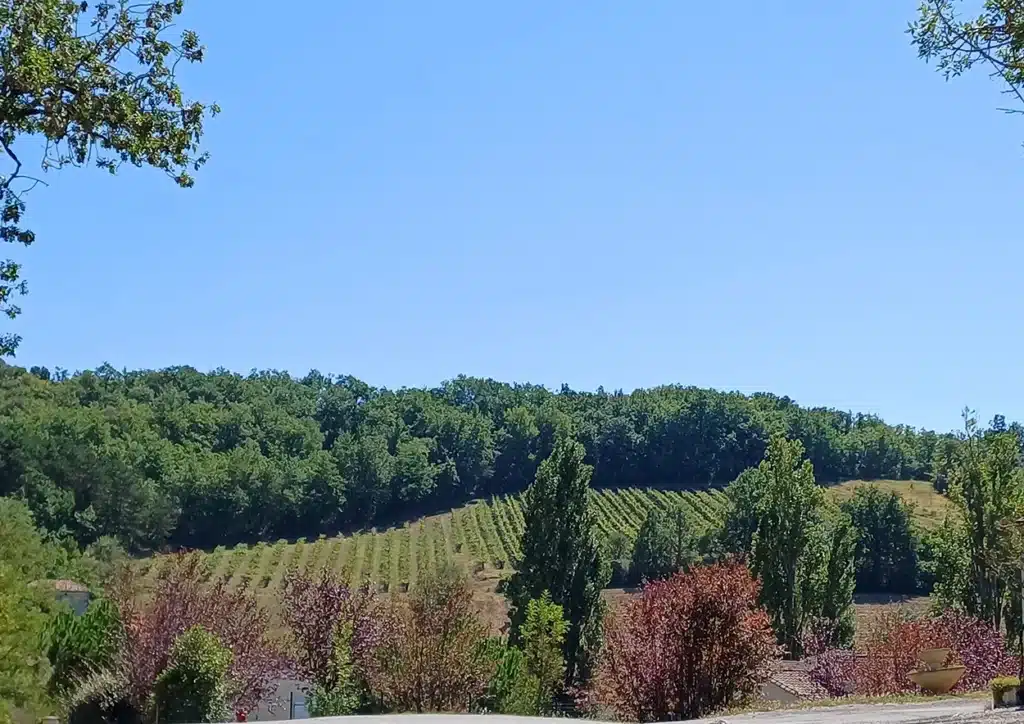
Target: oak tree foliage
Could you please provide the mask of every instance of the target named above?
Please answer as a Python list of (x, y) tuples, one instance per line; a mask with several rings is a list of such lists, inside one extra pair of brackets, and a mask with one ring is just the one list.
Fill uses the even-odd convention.
[[(90, 165), (115, 173), (122, 164), (154, 167), (168, 174), (181, 188), (193, 186), (193, 174), (207, 161), (207, 154), (199, 150), (205, 120), (219, 109), (187, 97), (175, 77), (181, 63), (201, 63), (205, 52), (196, 33), (190, 30), (170, 34), (183, 10), (183, 0), (136, 2), (132, 0), (0, 0), (0, 160), (0, 242), (29, 245), (35, 241), (35, 233), (23, 223), (30, 191), (40, 185), (47, 170)], [(20, 264), (9, 258), (0, 262), (0, 312), (14, 319), (21, 311), (15, 300), (27, 291)], [(13, 354), (20, 340), (16, 334), (0, 334), (0, 356)]]
[(688, 566), (697, 560), (697, 541), (683, 510), (679, 506), (669, 511), (664, 511), (654, 508), (649, 512), (640, 528), (633, 549), (630, 577), (634, 583), (664, 578)]
[(1002, 91), (1010, 100), (1010, 104), (1000, 109), (1009, 113), (1024, 113), (1024, 2), (1020, 0), (983, 0), (979, 7), (975, 4), (963, 13), (963, 0), (924, 0), (919, 7), (917, 17), (910, 23), (908, 31), (920, 57), (934, 64), (947, 80), (961, 75), (977, 66), (983, 67), (1002, 87)]
[[(389, 390), (354, 378), (311, 372), (299, 378), (272, 369), (242, 375), (219, 369), (205, 374), (189, 367), (130, 371), (104, 365), (78, 373), (0, 365), (0, 494), (23, 498), (44, 531), (90, 547), (111, 536), (135, 553), (171, 547), (206, 548), (262, 540), (307, 537), (384, 524), (454, 507), (476, 498), (523, 491), (553, 449), (560, 427), (571, 424), (591, 471), (590, 487), (661, 486), (686, 490), (725, 486), (762, 459), (772, 429), (804, 443), (820, 483), (846, 478), (923, 478), (929, 473), (939, 435), (836, 410), (803, 408), (775, 395), (745, 395), (671, 385), (627, 394), (560, 390), (460, 376), (431, 388)], [(612, 558), (627, 558), (621, 539)]]

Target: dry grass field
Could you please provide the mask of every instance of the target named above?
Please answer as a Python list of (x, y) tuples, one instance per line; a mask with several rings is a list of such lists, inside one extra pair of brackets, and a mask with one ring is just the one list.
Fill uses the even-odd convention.
[(912, 505), (914, 510), (914, 518), (923, 528), (930, 529), (941, 525), (951, 505), (950, 501), (944, 496), (936, 492), (931, 483), (924, 481), (907, 481), (880, 480), (876, 481), (850, 481), (828, 488), (838, 501), (849, 499), (857, 488), (867, 485), (873, 485), (887, 492), (896, 492), (906, 502)]

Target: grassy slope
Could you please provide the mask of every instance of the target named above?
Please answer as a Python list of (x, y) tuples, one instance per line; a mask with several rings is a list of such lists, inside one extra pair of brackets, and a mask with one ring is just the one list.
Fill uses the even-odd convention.
[(878, 487), (887, 492), (892, 491), (898, 493), (904, 501), (911, 504), (914, 510), (914, 519), (922, 528), (931, 529), (941, 525), (950, 506), (949, 500), (936, 492), (931, 483), (919, 481), (903, 481), (881, 480), (868, 482), (862, 481), (851, 481), (834, 486), (830, 490), (837, 500), (842, 501), (851, 498), (856, 488), (870, 484)]

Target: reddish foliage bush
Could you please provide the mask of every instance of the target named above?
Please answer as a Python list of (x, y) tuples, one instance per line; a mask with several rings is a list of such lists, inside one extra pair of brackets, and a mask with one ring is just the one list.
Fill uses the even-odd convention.
[(696, 718), (731, 704), (737, 697), (754, 694), (770, 674), (771, 662), (780, 654), (767, 613), (757, 604), (759, 585), (742, 563), (730, 562), (690, 569), (667, 580), (648, 583), (640, 595), (623, 604), (605, 623), (606, 646), (600, 664), (596, 689), (598, 700), (627, 720), (648, 721)]
[(139, 712), (145, 710), (157, 678), (167, 666), (173, 645), (182, 633), (196, 625), (214, 634), (232, 653), (229, 700), (232, 710), (246, 713), (253, 710), (271, 693), (274, 681), (287, 675), (291, 668), (287, 659), (269, 637), (267, 616), (245, 588), (229, 591), (224, 580), (204, 584), (206, 572), (200, 553), (172, 555), (162, 568), (154, 596), (148, 603), (142, 604), (138, 585), (128, 571), (111, 588), (111, 599), (119, 610), (125, 637), (120, 665), (127, 689), (126, 698)]
[(376, 651), (384, 641), (393, 638), (394, 620), (369, 587), (353, 590), (330, 575), (326, 570), (316, 578), (292, 574), (286, 579), (281, 598), (284, 619), (293, 637), (297, 673), (306, 681), (329, 690), (340, 682), (335, 681), (336, 671), (332, 659), (337, 634), (341, 625), (348, 625), (352, 633), (351, 646), (352, 658), (358, 683), (362, 685), (376, 674)]
[(882, 694), (917, 691), (917, 687), (908, 679), (908, 673), (918, 667), (918, 652), (928, 648), (948, 648), (952, 650), (952, 658), (966, 667), (966, 672), (953, 691), (958, 692), (984, 689), (993, 677), (1015, 673), (1016, 665), (1006, 650), (1001, 635), (982, 621), (957, 612), (949, 611), (938, 617), (911, 620), (897, 612), (881, 616), (877, 622), (863, 656), (858, 663), (855, 678), (857, 692), (864, 694)]
[(836, 638), (836, 622), (821, 618), (815, 618), (810, 621), (806, 628), (802, 637), (802, 651), (804, 657), (816, 656), (831, 649)]
[(1016, 660), (1006, 649), (1002, 636), (983, 621), (955, 611), (948, 611), (929, 622), (935, 631), (934, 638), (942, 646), (952, 649), (956, 658), (967, 668), (955, 691), (974, 691), (987, 689), (992, 679), (1001, 676), (1016, 675), (1018, 668)]
[(847, 649), (830, 649), (817, 654), (810, 672), (811, 678), (824, 688), (830, 696), (837, 697), (844, 696), (852, 693), (857, 669), (857, 656), (854, 651)]
[(383, 640), (376, 652), (378, 665), (370, 679), (370, 688), (385, 708), (395, 711), (465, 712), (485, 693), (496, 665), (485, 649), (488, 628), (478, 619), (472, 605), (472, 593), (465, 578), (453, 569), (444, 569), (439, 573), (420, 580), (407, 605), (395, 604), (392, 615), (396, 624), (395, 635)]
[(917, 687), (909, 679), (907, 674), (916, 668), (920, 650), (935, 647), (930, 628), (923, 624), (923, 619), (916, 620), (908, 618), (906, 613), (898, 608), (879, 613), (873, 624), (866, 644), (854, 672), (854, 687), (857, 694), (876, 695), (916, 691)]
[(867, 643), (855, 661), (849, 652), (828, 651), (820, 655), (811, 675), (829, 691), (838, 695), (852, 691), (865, 695), (879, 695), (916, 692), (918, 687), (908, 678), (908, 673), (918, 668), (918, 655), (921, 650), (932, 648), (950, 648), (952, 661), (964, 664), (966, 670), (953, 692), (984, 690), (994, 677), (1016, 673), (1016, 663), (1005, 647), (1001, 635), (984, 622), (955, 611), (948, 611), (939, 616), (916, 619), (909, 618), (904, 611), (898, 609), (881, 613), (876, 620)]

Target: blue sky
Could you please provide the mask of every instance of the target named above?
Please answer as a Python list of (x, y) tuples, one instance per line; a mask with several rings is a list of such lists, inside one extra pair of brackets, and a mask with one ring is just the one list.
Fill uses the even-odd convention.
[(483, 3), (466, 1), (356, 3), (310, 0), (285, 13), (278, 4), (188, 1), (183, 26), (195, 28), (208, 48), (208, 61), (182, 78), (192, 97), (220, 102), (224, 112), (209, 125), (206, 146), (213, 156), (194, 189), (182, 192), (156, 171), (127, 169), (114, 179), (98, 171), (63, 171), (31, 197), (29, 211), (39, 242), (21, 254), (31, 291), (13, 328), (24, 337), (16, 362), (69, 368), (194, 366), (350, 373), (378, 386), (432, 385), (459, 373), (588, 389), (632, 388), (672, 382), (789, 395), (802, 403), (877, 413), (892, 421), (947, 430), (957, 425), (963, 405), (1024, 420), (1020, 330), (1024, 249), (1019, 220), (1024, 163), (1024, 119), (999, 113), (1004, 100), (983, 72), (948, 84), (917, 57), (904, 32), (917, 3), (791, 0), (768, 12), (763, 2), (685, 3), (678, 0)]

